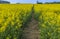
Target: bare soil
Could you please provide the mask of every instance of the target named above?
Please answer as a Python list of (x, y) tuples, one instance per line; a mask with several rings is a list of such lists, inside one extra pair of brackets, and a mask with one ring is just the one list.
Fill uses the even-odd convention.
[(38, 27), (38, 20), (37, 22), (34, 18), (34, 15), (32, 15), (31, 21), (26, 25), (28, 26), (24, 28), (23, 32), (24, 32), (22, 36), (22, 39), (40, 39), (40, 35)]
[(34, 19), (34, 6), (33, 4), (32, 11), (32, 16), (31, 21), (27, 23), (27, 28), (26, 26), (23, 30), (22, 38), (20, 39), (40, 39), (40, 35), (38, 25), (38, 21)]

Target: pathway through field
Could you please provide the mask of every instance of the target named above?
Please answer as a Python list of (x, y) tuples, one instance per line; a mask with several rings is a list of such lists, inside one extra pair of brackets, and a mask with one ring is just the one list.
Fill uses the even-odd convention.
[(32, 16), (31, 21), (27, 24), (27, 28), (26, 26), (23, 31), (24, 31), (22, 38), (23, 39), (40, 39), (39, 36), (40, 38), (38, 26), (38, 20), (37, 22), (34, 18), (34, 12), (32, 12)]

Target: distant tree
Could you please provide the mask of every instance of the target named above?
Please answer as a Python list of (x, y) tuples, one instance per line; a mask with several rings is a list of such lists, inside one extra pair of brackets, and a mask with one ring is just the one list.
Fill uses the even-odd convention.
[(37, 0), (37, 4), (60, 4), (60, 2), (55, 2), (57, 1), (53, 2), (46, 2), (44, 3), (40, 2)]
[(15, 4), (19, 4), (21, 3), (17, 3)]
[(0, 0), (0, 4), (6, 4), (6, 3), (10, 4), (10, 2), (6, 1)]
[(60, 2), (45, 2), (45, 4), (60, 4)]
[(37, 4), (44, 4), (41, 2), (37, 2)]
[(42, 4), (44, 3), (40, 2), (37, 0), (37, 4)]

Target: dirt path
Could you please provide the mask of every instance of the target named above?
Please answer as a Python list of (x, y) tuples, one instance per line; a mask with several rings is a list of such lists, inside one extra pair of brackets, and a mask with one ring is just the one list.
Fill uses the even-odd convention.
[(32, 11), (32, 16), (31, 21), (26, 25), (28, 26), (24, 28), (23, 33), (24, 31), (22, 39), (40, 39), (39, 36), (40, 36), (39, 33), (38, 27), (38, 23), (34, 18), (34, 13)]

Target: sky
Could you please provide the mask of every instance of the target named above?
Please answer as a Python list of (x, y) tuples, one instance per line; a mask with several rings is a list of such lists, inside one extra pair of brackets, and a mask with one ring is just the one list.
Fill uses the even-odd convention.
[[(37, 0), (6, 0), (6, 1), (10, 1), (12, 3), (36, 3)], [(55, 2), (53, 1), (59, 2), (60, 0), (38, 0), (40, 2), (44, 2), (42, 3), (47, 2)]]

